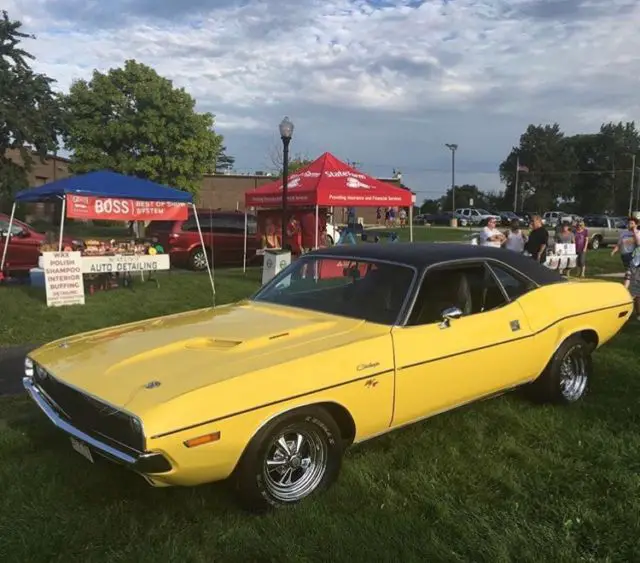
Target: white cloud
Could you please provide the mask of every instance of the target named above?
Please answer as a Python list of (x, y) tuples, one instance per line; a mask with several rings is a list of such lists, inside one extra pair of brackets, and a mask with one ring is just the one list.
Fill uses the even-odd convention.
[(263, 169), (270, 139), (282, 115), (289, 114), (297, 124), (294, 142), (298, 150), (312, 154), (330, 150), (340, 156), (362, 162), (364, 170), (388, 176), (394, 166), (402, 168), (406, 181), (426, 195), (434, 195), (448, 186), (448, 153), (442, 143), (458, 142), (459, 181), (477, 182), (487, 189), (500, 187), (496, 168), (527, 124), (557, 120), (569, 132), (597, 129), (602, 121), (638, 116), (635, 78), (640, 70), (640, 37), (635, 30), (640, 14), (638, 0), (583, 1), (579, 0), (457, 0), (453, 1), (277, 0), (217, 0), (215, 4), (201, 0), (113, 0), (109, 3), (83, 0), (5, 0), (10, 17), (23, 20), (26, 30), (38, 37), (26, 47), (37, 56), (36, 68), (59, 80), (59, 88), (67, 88), (75, 78), (88, 78), (94, 68), (104, 71), (134, 57), (191, 91), (201, 108), (218, 114), (218, 125), (241, 169)]

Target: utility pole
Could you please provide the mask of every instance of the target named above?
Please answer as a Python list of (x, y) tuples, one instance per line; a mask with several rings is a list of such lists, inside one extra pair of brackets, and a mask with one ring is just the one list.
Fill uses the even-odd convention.
[(631, 216), (633, 209), (633, 199), (635, 188), (635, 180), (636, 158), (635, 152), (632, 156), (632, 165), (630, 185), (630, 196), (629, 203), (628, 216)]
[(455, 212), (455, 153), (458, 148), (458, 144), (450, 144), (448, 142), (445, 146), (450, 149), (452, 156), (451, 173), (452, 179), (451, 178), (452, 200), (452, 212), (456, 213)]
[(515, 177), (514, 194), (514, 213), (518, 213), (517, 212), (518, 190), (520, 166), (519, 155), (517, 156), (516, 169)]

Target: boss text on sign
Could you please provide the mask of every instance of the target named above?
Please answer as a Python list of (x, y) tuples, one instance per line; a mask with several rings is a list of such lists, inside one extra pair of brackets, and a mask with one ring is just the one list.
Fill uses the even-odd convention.
[(121, 220), (125, 221), (138, 220), (142, 221), (149, 220), (186, 220), (188, 216), (187, 203), (177, 202), (148, 201), (118, 198), (104, 198), (100, 197), (71, 195), (67, 199), (67, 217), (81, 219)]

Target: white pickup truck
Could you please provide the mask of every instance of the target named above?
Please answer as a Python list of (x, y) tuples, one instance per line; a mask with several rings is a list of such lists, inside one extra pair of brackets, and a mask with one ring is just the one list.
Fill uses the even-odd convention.
[(470, 224), (474, 225), (478, 225), (482, 224), (491, 218), (495, 218), (499, 223), (501, 219), (498, 215), (492, 214), (487, 211), (483, 209), (471, 208), (460, 208), (455, 211), (456, 215), (466, 220)]

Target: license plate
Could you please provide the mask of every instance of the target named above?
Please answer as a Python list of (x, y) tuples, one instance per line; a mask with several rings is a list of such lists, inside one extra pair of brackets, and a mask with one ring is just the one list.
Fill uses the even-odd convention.
[(83, 443), (75, 438), (71, 438), (71, 444), (74, 450), (84, 457), (92, 463), (94, 462), (92, 454), (88, 446)]

